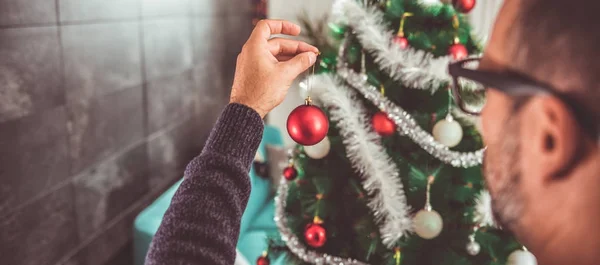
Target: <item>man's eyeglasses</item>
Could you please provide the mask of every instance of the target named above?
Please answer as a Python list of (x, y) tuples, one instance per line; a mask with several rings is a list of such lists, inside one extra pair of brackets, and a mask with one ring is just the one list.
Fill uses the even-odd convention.
[(512, 96), (529, 96), (543, 94), (555, 96), (566, 104), (577, 118), (582, 127), (591, 134), (594, 139), (600, 137), (600, 129), (595, 118), (582, 105), (571, 98), (567, 95), (560, 93), (546, 85), (537, 82), (518, 73), (509, 71), (501, 72), (493, 72), (478, 70), (480, 58), (471, 58), (455, 62), (449, 65), (449, 72), (453, 79), (452, 94), (456, 104), (463, 112), (473, 115), (479, 115), (482, 107), (485, 102), (485, 89), (494, 89)]

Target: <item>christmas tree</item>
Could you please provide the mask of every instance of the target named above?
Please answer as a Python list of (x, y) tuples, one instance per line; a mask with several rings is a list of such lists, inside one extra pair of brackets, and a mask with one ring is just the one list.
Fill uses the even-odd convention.
[[(481, 48), (470, 27), (465, 16), (475, 6), (475, 0), (434, 1), (430, 0), (338, 0), (333, 7), (332, 21), (329, 26), (333, 40), (316, 40), (322, 52), (315, 74), (306, 81), (307, 102), (289, 115), (288, 132), (299, 144), (290, 153), (290, 161), (278, 190), (275, 218), (282, 241), (271, 241), (270, 248), (256, 263), (266, 265), (278, 249), (286, 252), (290, 264), (365, 264), (440, 265), (445, 264), (502, 265), (524, 253), (520, 244), (493, 222), (489, 196), (485, 190), (481, 169), (484, 147), (474, 119), (463, 113), (455, 106), (450, 87), (453, 83), (446, 69), (451, 62), (480, 54)], [(482, 90), (475, 84), (464, 82), (470, 107), (479, 108), (484, 100)]]

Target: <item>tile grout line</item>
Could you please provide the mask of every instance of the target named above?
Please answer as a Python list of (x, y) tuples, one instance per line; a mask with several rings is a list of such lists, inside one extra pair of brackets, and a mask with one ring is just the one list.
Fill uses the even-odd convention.
[[(144, 138), (149, 138), (149, 111), (148, 88), (148, 83), (146, 69), (146, 61), (144, 25), (143, 9), (143, 5), (141, 1), (138, 1), (138, 15), (137, 19), (138, 25), (138, 33), (140, 52), (140, 70), (142, 82), (142, 96), (143, 126), (143, 130)], [(146, 146), (146, 154), (148, 154), (148, 149)]]
[(71, 177), (56, 184), (52, 187), (32, 197), (26, 201), (20, 204), (16, 207), (8, 211), (4, 212), (0, 215), (0, 218), (10, 215), (24, 208), (29, 206), (39, 200), (45, 197), (50, 195), (56, 191), (67, 186), (76, 178), (88, 170), (96, 168), (104, 162), (110, 160), (115, 159), (121, 156), (134, 149), (140, 145), (146, 143), (146, 139), (143, 138), (131, 144), (120, 150), (119, 150), (104, 158), (91, 164), (84, 169), (77, 173), (72, 175)]
[(11, 29), (33, 28), (42, 27), (56, 27), (58, 23), (54, 22), (50, 22), (48, 23), (32, 23), (20, 24), (16, 24), (0, 25), (0, 30)]
[(76, 247), (68, 253), (61, 258), (56, 264), (58, 265), (62, 265), (71, 258), (78, 254), (82, 250), (96, 239), (103, 235), (107, 231), (112, 228), (125, 218), (130, 214), (141, 208), (150, 201), (154, 198), (160, 195), (166, 189), (175, 183), (177, 180), (173, 181), (169, 181), (163, 184), (158, 191), (148, 193), (139, 199), (134, 203), (116, 216), (112, 220), (108, 222), (104, 225), (97, 231), (91, 236), (84, 240)]
[[(57, 183), (50, 188), (38, 194), (23, 202), (16, 207), (5, 212), (0, 213), (0, 218), (7, 216), (15, 212), (15, 210), (21, 209), (35, 202), (38, 198), (42, 198), (49, 195), (53, 192), (62, 188), (65, 186), (75, 178), (80, 175), (87, 170), (98, 167), (102, 162), (113, 159), (123, 155), (137, 147), (139, 145), (147, 141), (149, 137), (145, 136), (140, 138), (136, 141), (131, 144), (126, 146), (107, 155), (98, 159), (76, 173), (72, 173), (72, 165), (70, 155), (70, 143), (67, 138), (68, 165), (68, 173), (69, 177), (67, 179)], [(108, 96), (115, 93), (118, 93), (127, 89), (135, 88), (137, 85), (128, 87), (115, 91), (102, 95), (103, 96)], [(167, 131), (173, 129), (174, 125), (169, 127), (165, 127)], [(180, 123), (176, 123), (175, 126), (182, 124)]]
[(156, 139), (162, 135), (169, 132), (186, 123), (193, 119), (193, 116), (189, 115), (180, 122), (175, 123), (164, 127), (160, 130), (125, 147), (100, 160), (93, 163), (84, 169), (65, 180), (58, 183), (51, 188), (44, 191), (24, 202), (20, 204), (16, 207), (0, 214), (0, 218), (10, 215), (34, 203), (40, 199), (50, 195), (54, 192), (63, 188), (71, 183), (74, 178), (76, 178), (88, 170), (98, 167), (102, 162), (118, 158), (119, 157), (134, 149), (140, 145), (151, 141)]
[[(199, 86), (198, 82), (198, 78), (196, 76), (196, 68), (198, 63), (198, 59), (196, 37), (196, 17), (194, 16), (194, 12), (195, 8), (193, 8), (192, 3), (199, 4), (194, 1), (189, 1), (190, 6), (188, 15), (189, 25), (189, 40), (191, 44), (192, 60), (191, 72), (191, 76), (192, 80), (191, 79), (192, 92), (196, 92)], [(198, 106), (194, 106), (192, 116), (194, 117), (198, 116)], [(200, 95), (195, 95), (199, 98), (200, 98)]]
[[(111, 24), (116, 23), (135, 22), (139, 20), (139, 16), (135, 18), (108, 19), (82, 20), (77, 20), (60, 22), (60, 26), (90, 25)], [(57, 23), (27, 23), (23, 24), (12, 24), (0, 25), (0, 30), (11, 29), (29, 28), (48, 27), (53, 27), (57, 26)], [(180, 15), (163, 15), (161, 16), (148, 16), (143, 19), (147, 21), (153, 20), (170, 19), (182, 19)], [(234, 16), (241, 16), (239, 13), (238, 15), (232, 14), (192, 14), (191, 17), (194, 18), (201, 18), (215, 16), (223, 17)], [(57, 22), (59, 19), (57, 17)]]
[[(76, 196), (72, 182), (75, 177), (72, 173), (74, 163), (71, 154), (71, 141), (70, 139), (71, 131), (69, 126), (71, 119), (68, 109), (68, 93), (66, 83), (66, 69), (65, 52), (63, 39), (62, 24), (60, 5), (60, 0), (54, 0), (55, 6), (56, 22), (59, 48), (60, 76), (63, 96), (63, 100), (65, 115), (65, 130), (66, 134), (65, 137), (67, 168), (67, 177), (64, 183), (60, 183), (55, 189), (51, 189), (47, 194), (36, 199), (32, 199), (29, 203), (33, 204), (38, 200), (42, 200), (46, 196), (50, 196), (55, 192), (63, 188), (71, 189), (71, 195), (69, 199), (73, 202), (70, 209), (69, 209), (74, 221), (73, 232), (76, 242), (80, 243), (81, 237), (79, 233), (79, 225), (77, 219)], [(23, 206), (19, 209), (22, 209), (27, 206)]]
[(169, 132), (186, 123), (193, 119), (193, 116), (188, 115), (180, 122), (170, 124), (153, 133), (148, 135), (147, 140), (149, 142), (156, 139), (162, 135)]
[[(9, 24), (4, 25), (0, 25), (0, 30), (7, 29), (33, 28), (42, 27), (54, 27), (58, 25), (57, 22), (62, 26), (87, 25), (113, 24), (117, 23), (137, 22), (141, 15), (139, 15), (136, 17), (127, 18), (107, 19), (78, 20), (66, 21), (60, 21), (59, 17), (56, 22), (40, 23)], [(183, 18), (181, 14), (173, 14), (171, 15), (162, 15), (150, 16), (144, 17), (144, 20), (149, 21), (155, 20), (174, 19), (183, 19), (190, 16), (187, 13)], [(201, 14), (193, 14), (192, 17), (206, 17)]]

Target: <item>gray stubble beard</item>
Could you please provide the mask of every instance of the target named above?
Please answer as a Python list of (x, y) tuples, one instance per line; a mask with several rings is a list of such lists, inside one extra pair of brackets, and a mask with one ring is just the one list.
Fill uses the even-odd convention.
[(514, 232), (518, 229), (519, 220), (523, 213), (525, 208), (525, 201), (519, 185), (521, 178), (520, 150), (519, 139), (520, 135), (519, 131), (520, 129), (518, 115), (514, 115), (507, 121), (504, 132), (504, 140), (498, 150), (487, 150), (484, 166), (484, 172), (486, 176), (486, 184), (491, 180), (496, 180), (494, 189), (490, 189), (492, 200), (492, 207), (496, 221), (502, 227), (510, 230)]

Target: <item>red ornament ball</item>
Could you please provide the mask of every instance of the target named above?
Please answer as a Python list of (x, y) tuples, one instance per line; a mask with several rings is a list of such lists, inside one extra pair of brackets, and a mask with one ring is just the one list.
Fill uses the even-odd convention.
[(256, 262), (257, 265), (270, 265), (270, 261), (268, 257), (262, 256), (258, 258)]
[(406, 49), (409, 45), (408, 39), (405, 37), (400, 36), (396, 36), (393, 38), (393, 42), (397, 44), (401, 49)]
[(382, 136), (389, 136), (393, 135), (396, 131), (396, 125), (388, 116), (385, 112), (378, 112), (373, 115), (372, 120), (372, 125), (375, 131)]
[(315, 223), (311, 223), (306, 226), (304, 234), (306, 243), (310, 246), (314, 248), (318, 248), (324, 246), (327, 240), (326, 230), (319, 224)]
[(284, 169), (283, 174), (286, 180), (290, 181), (294, 180), (297, 176), (297, 171), (294, 166), (289, 166)]
[(476, 4), (476, 0), (453, 0), (452, 2), (455, 9), (462, 13), (469, 13), (474, 8)]
[(290, 136), (296, 143), (306, 146), (312, 146), (322, 141), (327, 135), (329, 127), (329, 122), (327, 117), (323, 111), (319, 107), (312, 105), (301, 105), (291, 112), (287, 120), (287, 129)]
[(456, 60), (460, 60), (468, 57), (468, 52), (465, 46), (459, 43), (457, 43), (450, 46), (449, 50), (449, 54)]

